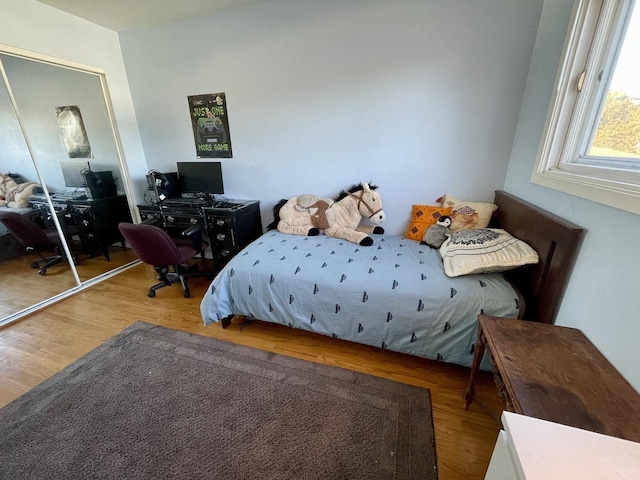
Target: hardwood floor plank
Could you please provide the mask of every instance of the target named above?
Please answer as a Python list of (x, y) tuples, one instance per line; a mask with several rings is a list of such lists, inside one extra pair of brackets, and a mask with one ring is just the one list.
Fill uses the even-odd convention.
[[(466, 412), (462, 407), (462, 395), (470, 369), (431, 361), (257, 321), (246, 322), (236, 318), (226, 330), (215, 324), (204, 328), (199, 311), (200, 301), (210, 281), (204, 277), (190, 280), (192, 296), (184, 299), (179, 285), (160, 289), (155, 299), (146, 296), (147, 288), (156, 281), (153, 269), (146, 265), (139, 265), (15, 323), (0, 329), (0, 366), (4, 375), (0, 384), (0, 406), (5, 405), (138, 320), (178, 329), (303, 359), (349, 369), (427, 388), (431, 391), (439, 475), (439, 479), (483, 479), (499, 429), (495, 419), (503, 405), (489, 373), (482, 371), (475, 385), (477, 398)], [(487, 409), (494, 411), (493, 417)]]

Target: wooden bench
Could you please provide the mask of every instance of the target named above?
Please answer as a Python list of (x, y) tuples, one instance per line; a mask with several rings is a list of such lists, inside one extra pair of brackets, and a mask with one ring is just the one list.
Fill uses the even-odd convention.
[(474, 397), (474, 380), (486, 348), (490, 356), (497, 385), (509, 411), (533, 417), (633, 441), (640, 442), (640, 395), (634, 389), (578, 329), (498, 317), (479, 315), (478, 337), (470, 379), (464, 393), (464, 409), (468, 408)]

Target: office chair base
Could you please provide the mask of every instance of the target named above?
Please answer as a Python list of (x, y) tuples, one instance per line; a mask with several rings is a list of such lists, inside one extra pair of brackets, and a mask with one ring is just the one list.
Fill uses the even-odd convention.
[(33, 261), (30, 268), (39, 268), (38, 274), (45, 275), (49, 267), (53, 265), (57, 264), (63, 261), (64, 257), (60, 255), (55, 255), (48, 257), (43, 257), (39, 260)]
[(185, 298), (190, 297), (190, 292), (185, 280), (179, 275), (176, 273), (166, 273), (158, 276), (161, 281), (157, 284), (150, 287), (148, 294), (149, 297), (154, 298), (156, 295), (156, 290), (166, 286), (170, 286), (179, 281), (182, 283)]
[(197, 265), (187, 266), (189, 265), (173, 265), (174, 272), (169, 273), (169, 267), (155, 267), (160, 282), (149, 289), (148, 296), (152, 298), (156, 296), (156, 290), (166, 286), (170, 286), (179, 281), (180, 281), (183, 289), (183, 296), (186, 298), (190, 297), (190, 291), (186, 279), (188, 275), (197, 275), (198, 268)]
[[(39, 268), (38, 274), (42, 275), (46, 275), (47, 269), (51, 266), (60, 263), (66, 259), (66, 257), (62, 255), (55, 255), (47, 257), (42, 257), (41, 259), (33, 261), (30, 268)], [(75, 256), (73, 256), (72, 259), (74, 265), (79, 265), (79, 259)]]
[(170, 286), (179, 281), (181, 283), (183, 290), (183, 295), (186, 299), (190, 297), (190, 290), (187, 281), (188, 278), (205, 276), (212, 277), (216, 274), (209, 272), (198, 273), (198, 266), (194, 264), (195, 265), (178, 265), (173, 267), (176, 272), (169, 272), (168, 267), (154, 267), (158, 274), (157, 278), (161, 281), (149, 288), (148, 297), (153, 298), (156, 296), (156, 290), (166, 286)]

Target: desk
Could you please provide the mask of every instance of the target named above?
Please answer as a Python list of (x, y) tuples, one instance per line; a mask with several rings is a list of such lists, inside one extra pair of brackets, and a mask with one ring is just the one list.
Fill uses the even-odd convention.
[(233, 206), (222, 208), (212, 206), (203, 208), (207, 234), (211, 242), (213, 258), (219, 268), (224, 265), (243, 248), (262, 234), (262, 226), (259, 205), (259, 201), (253, 200), (248, 200)]
[(595, 347), (578, 329), (483, 315), (479, 315), (478, 335), (469, 382), (465, 390), (463, 407), (467, 409), (474, 396), (473, 384), (485, 349), (489, 353), (497, 385), (509, 411), (594, 432), (640, 442), (640, 396)]
[[(54, 209), (62, 221), (64, 230), (65, 225), (77, 227), (83, 253), (91, 257), (103, 255), (110, 262), (110, 257), (108, 247), (115, 243), (121, 243), (124, 248), (124, 240), (118, 229), (118, 223), (123, 222), (132, 222), (131, 216), (126, 196), (122, 195), (100, 199), (79, 199), (57, 198), (54, 193), (52, 200)], [(47, 201), (37, 201), (31, 200), (30, 202), (34, 208), (41, 212), (41, 218), (44, 226), (54, 226), (50, 217), (51, 213)]]
[(256, 200), (229, 200), (219, 203), (217, 207), (215, 202), (198, 206), (190, 206), (187, 202), (181, 204), (180, 199), (169, 202), (164, 202), (160, 205), (138, 205), (139, 210), (142, 221), (154, 219), (162, 223), (164, 230), (174, 237), (179, 237), (183, 230), (194, 225), (201, 225), (211, 245), (212, 257), (218, 269), (225, 264), (243, 248), (262, 234), (262, 226), (259, 206), (260, 202)]

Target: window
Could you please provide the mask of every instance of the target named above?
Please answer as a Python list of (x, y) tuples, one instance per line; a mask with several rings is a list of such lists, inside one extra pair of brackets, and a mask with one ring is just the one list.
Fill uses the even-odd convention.
[(532, 179), (536, 183), (640, 214), (640, 61), (640, 7), (632, 0), (577, 0), (554, 95), (549, 112), (546, 130)]

